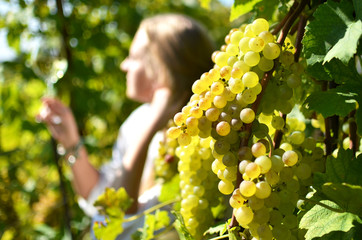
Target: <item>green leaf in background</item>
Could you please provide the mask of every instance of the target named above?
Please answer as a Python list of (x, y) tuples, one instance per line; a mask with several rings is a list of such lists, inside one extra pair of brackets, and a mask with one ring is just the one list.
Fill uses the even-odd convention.
[[(354, 227), (353, 223), (355, 220), (360, 221), (360, 219), (355, 215), (347, 212), (343, 213), (339, 213), (318, 205), (316, 205), (305, 214), (302, 218), (300, 222), (299, 227), (308, 230), (305, 236), (305, 240), (310, 240), (316, 237), (320, 237), (325, 235), (334, 231), (338, 231), (347, 232)], [(338, 205), (330, 201), (320, 201), (324, 204), (328, 205), (329, 207), (339, 209)], [(343, 236), (342, 240), (343, 239), (348, 239)]]
[(254, 7), (254, 5), (263, 0), (235, 0), (233, 6), (231, 7), (230, 20), (230, 21), (234, 21), (235, 20), (239, 17), (251, 11)]
[(328, 182), (337, 183), (346, 183), (356, 185), (362, 185), (362, 176), (361, 172), (362, 166), (362, 155), (359, 155), (358, 158), (354, 158), (353, 152), (349, 149), (345, 150), (343, 149), (339, 149), (337, 158), (329, 156), (326, 161), (326, 169), (325, 173), (315, 173), (313, 181), (314, 185), (317, 189), (321, 189), (322, 185)]
[(105, 225), (102, 223), (95, 223), (93, 226), (93, 230), (95, 235), (97, 239), (102, 240), (100, 239), (108, 240), (112, 240), (116, 239), (117, 236), (123, 232), (123, 228), (122, 225), (123, 221), (123, 217), (119, 217), (115, 218), (112, 218), (107, 221), (107, 225)]
[(355, 11), (357, 18), (358, 19), (362, 21), (362, 1), (358, 0), (353, 0), (353, 3)]
[(325, 62), (330, 60), (333, 58), (339, 58), (343, 63), (347, 64), (357, 49), (358, 40), (362, 33), (358, 27), (361, 24), (354, 22), (353, 15), (353, 11), (354, 11), (352, 3), (349, 1), (336, 2), (331, 0), (318, 7), (314, 14), (314, 19), (307, 25), (305, 34), (303, 41), (305, 55), (308, 64), (312, 65), (318, 62)]
[(353, 110), (357, 107), (355, 98), (357, 94), (351, 93), (340, 92), (337, 88), (328, 91), (322, 92), (314, 92), (310, 95), (308, 97), (305, 102), (310, 110), (314, 110), (319, 113), (321, 113), (324, 117), (328, 117), (334, 115), (338, 115), (343, 117), (346, 116)]
[(194, 240), (194, 239), (190, 233), (189, 233), (185, 224), (182, 216), (179, 212), (173, 211), (172, 213), (175, 217), (176, 219), (174, 223), (175, 228), (179, 234), (180, 240)]
[(159, 197), (159, 201), (161, 202), (165, 202), (176, 198), (180, 193), (179, 180), (180, 182), (179, 176), (178, 174), (174, 176), (170, 181), (163, 184), (161, 189), (161, 193)]
[(328, 198), (336, 203), (342, 208), (346, 211), (357, 215), (361, 217), (362, 217), (362, 187), (357, 185), (343, 184), (327, 183), (322, 186), (322, 191)]
[(147, 214), (145, 217), (145, 222), (142, 233), (141, 240), (149, 240), (154, 238), (154, 234), (156, 222), (156, 218), (155, 215), (151, 214)]
[(280, 3), (280, 1), (278, 0), (262, 0), (262, 1), (255, 4), (254, 9), (255, 9), (257, 13), (257, 17), (261, 17), (267, 19), (267, 20), (272, 19), (273, 15), (278, 7), (278, 6)]
[(114, 207), (119, 209), (120, 210), (125, 211), (131, 206), (132, 202), (132, 200), (128, 195), (125, 189), (120, 187), (117, 191), (113, 188), (106, 188), (104, 193), (98, 197), (98, 198), (94, 204), (95, 206), (99, 206), (104, 208), (107, 211), (108, 208), (113, 209)]
[(169, 212), (167, 211), (162, 210), (158, 210), (155, 212), (155, 216), (156, 222), (155, 229), (156, 231), (166, 227), (169, 225), (170, 225), (170, 221)]
[(202, 7), (206, 9), (210, 9), (210, 4), (211, 0), (199, 0), (201, 7)]

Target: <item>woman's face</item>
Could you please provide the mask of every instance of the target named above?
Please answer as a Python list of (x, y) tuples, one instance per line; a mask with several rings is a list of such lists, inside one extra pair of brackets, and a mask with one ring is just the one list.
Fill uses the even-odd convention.
[(156, 84), (155, 79), (151, 79), (151, 77), (147, 75), (146, 70), (146, 64), (147, 64), (145, 55), (148, 51), (146, 49), (148, 46), (149, 38), (144, 30), (138, 30), (135, 36), (133, 41), (129, 52), (129, 56), (122, 62), (120, 67), (122, 71), (126, 72), (127, 86), (126, 94), (128, 98), (136, 101), (143, 102), (151, 102), (154, 92), (156, 88)]

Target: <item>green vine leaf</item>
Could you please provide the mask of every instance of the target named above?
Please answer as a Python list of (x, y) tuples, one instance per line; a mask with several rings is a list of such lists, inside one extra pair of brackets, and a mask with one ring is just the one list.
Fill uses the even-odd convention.
[(154, 233), (156, 225), (156, 219), (155, 215), (149, 214), (148, 213), (145, 217), (145, 223), (143, 228), (142, 237), (141, 235), (141, 240), (149, 240), (154, 238)]
[(358, 83), (362, 81), (362, 78), (356, 70), (355, 61), (354, 59), (351, 59), (347, 65), (343, 64), (339, 59), (332, 59), (331, 61), (324, 64), (320, 62), (316, 63), (312, 65), (308, 65), (306, 70), (307, 74), (314, 78), (318, 80), (325, 81), (334, 81), (338, 84), (351, 83)]
[(175, 228), (179, 234), (180, 240), (194, 240), (194, 238), (192, 236), (188, 231), (184, 222), (183, 218), (179, 212), (173, 211), (172, 213), (175, 217), (176, 219), (174, 223)]
[(241, 227), (234, 227), (230, 229), (228, 229), (229, 235), (229, 239), (232, 240), (242, 240), (242, 236), (240, 235), (241, 229)]
[[(305, 214), (302, 218), (299, 225), (300, 228), (307, 229), (307, 232), (305, 236), (306, 240), (310, 240), (317, 237), (321, 237), (329, 233), (336, 231), (348, 232), (350, 230), (354, 227), (353, 221), (361, 221), (356, 215), (349, 213), (340, 213), (330, 210), (318, 205), (316, 205)], [(330, 201), (320, 201), (330, 207), (338, 209), (338, 205)], [(345, 237), (341, 239), (346, 239)]]
[(357, 108), (356, 100), (355, 99), (357, 95), (355, 93), (339, 91), (338, 88), (327, 91), (323, 92), (323, 91), (318, 92), (314, 92), (308, 96), (308, 97), (305, 101), (305, 103), (310, 110), (314, 110), (317, 112), (322, 114), (325, 118), (334, 115), (338, 115), (343, 117), (348, 115), (351, 111)]
[[(98, 197), (93, 206), (97, 206), (102, 207), (106, 213), (108, 208), (111, 214), (112, 212), (112, 215), (119, 213), (120, 210), (125, 211), (131, 206), (133, 200), (129, 197), (125, 189), (120, 187), (117, 191), (113, 188), (106, 188), (103, 194)], [(113, 209), (118, 207), (118, 210)]]
[(354, 9), (351, 1), (345, 1), (337, 2), (329, 0), (315, 11), (314, 18), (306, 28), (307, 30), (303, 39), (304, 50), (308, 65), (312, 65), (318, 62), (327, 62), (334, 58), (340, 59), (345, 64), (347, 64), (357, 50), (357, 45), (362, 32), (360, 31), (362, 24), (360, 20), (355, 21), (353, 15)]
[(124, 213), (116, 218), (108, 218), (106, 221), (106, 226), (102, 223), (95, 223), (93, 226), (93, 230), (95, 235), (97, 239), (102, 240), (100, 239), (111, 240), (116, 239), (117, 236), (123, 232), (123, 228), (122, 226), (124, 215)]
[(362, 217), (362, 187), (357, 185), (343, 184), (327, 183), (322, 186), (322, 191), (328, 198), (336, 203), (342, 208), (344, 209), (344, 210)]
[(344, 240), (348, 239), (353, 240), (358, 240), (360, 237), (362, 233), (361, 234), (361, 229), (362, 229), (361, 225), (356, 225), (358, 226), (354, 227), (347, 232), (339, 231), (334, 231), (324, 235), (323, 236), (318, 238), (314, 238), (313, 240)]
[(314, 186), (317, 190), (321, 190), (323, 184), (328, 182), (335, 183), (346, 183), (356, 185), (362, 185), (362, 175), (359, 173), (362, 168), (362, 154), (355, 158), (353, 152), (349, 149), (345, 150), (343, 149), (339, 149), (337, 158), (329, 156), (326, 161), (326, 169), (325, 173), (315, 173), (313, 181), (314, 182)]
[(220, 236), (224, 235), (228, 230), (227, 226), (228, 226), (229, 222), (228, 224), (229, 220), (228, 222), (219, 224), (219, 225), (212, 227), (210, 227), (206, 232), (205, 230), (204, 236), (208, 234), (212, 235), (215, 234), (219, 235)]
[(167, 227), (170, 223), (170, 218), (168, 214), (168, 211), (162, 210), (157, 210), (155, 214), (156, 223), (155, 228), (156, 231), (162, 228), (163, 228)]
[(230, 18), (230, 22), (234, 21), (235, 20), (239, 17), (251, 11), (257, 3), (261, 2), (263, 0), (235, 0), (233, 5), (231, 8)]
[[(339, 59), (346, 64), (347, 64), (356, 52), (357, 50), (357, 45), (361, 35), (362, 35), (362, 22), (360, 19), (359, 21), (348, 24), (344, 37), (339, 40), (329, 51), (325, 57), (323, 63), (328, 62), (332, 59), (334, 58), (338, 58)], [(352, 46), (348, 48), (344, 46)]]

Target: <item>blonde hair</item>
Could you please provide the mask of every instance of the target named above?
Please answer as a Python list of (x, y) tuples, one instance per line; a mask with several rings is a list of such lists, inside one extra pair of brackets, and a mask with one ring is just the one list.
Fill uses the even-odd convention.
[(151, 75), (157, 78), (158, 84), (168, 87), (173, 91), (175, 98), (185, 95), (185, 91), (189, 93), (188, 97), (192, 94), (191, 89), (193, 82), (200, 78), (201, 74), (211, 69), (213, 65), (211, 58), (212, 53), (215, 48), (214, 43), (203, 26), (195, 20), (184, 15), (178, 14), (162, 14), (143, 20), (139, 28), (145, 31), (149, 39), (149, 45), (147, 50), (149, 53), (146, 57), (147, 64), (146, 69)]

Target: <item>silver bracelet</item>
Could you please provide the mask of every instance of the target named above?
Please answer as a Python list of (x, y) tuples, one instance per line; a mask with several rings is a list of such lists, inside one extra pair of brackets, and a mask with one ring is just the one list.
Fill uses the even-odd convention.
[(70, 166), (73, 166), (77, 160), (79, 155), (79, 151), (81, 147), (82, 147), (84, 143), (81, 137), (77, 144), (69, 149), (66, 150), (64, 155), (67, 156), (66, 160)]

